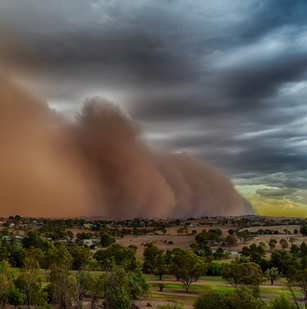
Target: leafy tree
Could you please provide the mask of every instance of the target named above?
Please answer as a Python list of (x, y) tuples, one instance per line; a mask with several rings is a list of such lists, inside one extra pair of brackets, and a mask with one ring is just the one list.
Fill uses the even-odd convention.
[(8, 260), (8, 252), (7, 247), (3, 246), (0, 248), (0, 261)]
[(307, 234), (307, 225), (303, 225), (300, 229), (301, 230), (299, 230), (301, 234), (302, 232), (303, 236), (306, 236)]
[(277, 244), (277, 240), (275, 239), (270, 239), (269, 243), (268, 243), (270, 247), (270, 248), (272, 252), (275, 248)]
[(207, 265), (201, 258), (191, 252), (187, 250), (183, 250), (182, 254), (175, 256), (171, 265), (170, 266), (170, 270), (172, 274), (186, 286), (186, 292), (188, 292), (191, 284), (199, 279), (203, 275), (206, 273)]
[(158, 257), (162, 255), (164, 252), (164, 250), (158, 249), (153, 240), (152, 242), (146, 243), (144, 246), (144, 254), (143, 252), (144, 258), (143, 271), (153, 273), (153, 272), (157, 265), (158, 261), (157, 262)]
[(264, 301), (258, 298), (254, 297), (250, 291), (245, 288), (240, 288), (231, 293), (226, 293), (218, 291), (210, 291), (199, 296), (194, 303), (194, 309), (204, 309), (202, 308), (211, 309), (231, 309), (229, 308), (244, 309), (248, 308), (257, 309), (265, 309), (266, 305)]
[(295, 255), (298, 255), (300, 251), (300, 248), (295, 244), (293, 244), (290, 249), (290, 252)]
[(71, 242), (74, 236), (74, 233), (72, 231), (68, 230), (67, 233), (67, 234), (70, 239)]
[(202, 251), (203, 251), (205, 255), (207, 258), (212, 255), (212, 249), (209, 245), (205, 245)]
[(244, 286), (251, 287), (259, 285), (265, 281), (262, 275), (262, 272), (258, 264), (252, 263), (242, 263), (240, 264), (236, 262), (232, 262), (225, 265), (223, 265), (220, 269), (223, 278), (229, 283), (237, 287)]
[(77, 238), (80, 240), (91, 239), (93, 236), (93, 234), (89, 232), (80, 232), (82, 233), (77, 233)]
[(296, 239), (294, 237), (290, 237), (289, 242), (290, 240), (291, 245), (293, 245), (293, 243), (294, 243)]
[(237, 235), (239, 239), (244, 241), (244, 243), (245, 243), (250, 240), (252, 239), (252, 234), (247, 230), (243, 230), (245, 231), (238, 232)]
[(101, 237), (101, 243), (102, 247), (107, 247), (111, 246), (114, 241), (113, 237), (112, 239), (111, 236), (108, 234), (103, 234)]
[(232, 229), (228, 230), (229, 235), (232, 235), (236, 232)]
[(287, 250), (274, 250), (271, 255), (271, 262), (274, 267), (278, 267), (279, 271), (283, 272), (281, 273), (285, 273), (287, 272), (289, 267), (292, 265), (299, 269), (300, 267), (300, 262), (296, 256), (292, 254)]
[(184, 231), (184, 229), (183, 228), (179, 228), (178, 230), (177, 228), (177, 233), (182, 235)]
[(208, 232), (204, 229), (202, 232), (196, 235), (195, 239), (198, 244), (202, 244), (204, 245), (209, 244), (213, 241), (216, 241), (218, 244), (221, 240), (220, 235), (220, 231), (222, 230), (216, 229), (212, 229)]
[(16, 283), (16, 287), (23, 291), (25, 296), (25, 301), (29, 309), (33, 302), (33, 296), (37, 293), (38, 293), (41, 287), (41, 280), (40, 280), (38, 271), (39, 269), (39, 264), (37, 260), (35, 258), (31, 257), (25, 257), (23, 261), (23, 267), (21, 268), (21, 272), (22, 274), (17, 278)]
[(9, 291), (8, 296), (8, 303), (16, 307), (14, 308), (16, 309), (17, 306), (22, 306), (24, 304), (24, 300), (25, 296), (24, 293), (17, 288), (14, 289)]
[(89, 262), (90, 258), (91, 258), (92, 254), (89, 248), (80, 248), (75, 246), (71, 248), (70, 253), (73, 259), (73, 269), (80, 271), (81, 269), (85, 269), (85, 268)]
[(99, 297), (103, 296), (104, 292), (104, 280), (103, 276), (91, 275), (89, 275), (87, 279), (87, 292), (91, 293), (90, 294), (90, 309), (94, 309), (98, 308), (98, 305)]
[(232, 235), (228, 235), (226, 238), (226, 242), (227, 242), (229, 246), (235, 246), (237, 244), (237, 240), (236, 236)]
[(220, 259), (224, 256), (225, 252), (224, 254), (224, 249), (220, 247), (220, 248), (217, 249), (213, 254), (215, 258), (220, 258)]
[(298, 234), (299, 231), (296, 229), (294, 229), (293, 233), (296, 234)]
[(281, 245), (283, 249), (287, 248), (289, 245), (286, 239), (284, 239), (284, 238), (279, 241), (279, 242)]
[(14, 286), (12, 273), (10, 270), (10, 266), (8, 262), (4, 260), (0, 262), (0, 300), (1, 308), (4, 308), (7, 302), (8, 296), (10, 291), (14, 289)]
[(114, 262), (116, 266), (121, 266), (127, 270), (131, 269), (136, 264), (135, 257), (137, 246), (133, 245), (128, 246), (130, 247), (125, 247), (120, 244), (113, 244), (113, 245), (109, 247), (105, 250), (99, 250), (94, 253), (93, 258), (100, 262), (103, 267), (106, 271), (111, 267)]
[(264, 248), (266, 247), (266, 244), (263, 242), (261, 242), (258, 244)]
[(31, 248), (25, 249), (22, 253), (22, 258), (24, 259), (26, 257), (30, 257), (36, 260), (39, 264), (39, 269), (44, 263), (44, 261), (45, 257), (43, 251), (39, 248), (29, 247)]
[(141, 297), (147, 297), (150, 292), (150, 286), (147, 282), (145, 276), (140, 272), (137, 274), (133, 274), (132, 272), (128, 272), (123, 268), (119, 266), (114, 266), (105, 274), (104, 283), (105, 287), (104, 291), (105, 301), (105, 308), (112, 308), (127, 309), (131, 307), (132, 300)]
[(246, 257), (245, 255), (241, 255), (237, 262), (240, 264), (241, 263), (249, 263), (250, 262)]
[(295, 288), (299, 287), (304, 297), (303, 297), (305, 308), (307, 308), (307, 269), (301, 270), (299, 270), (293, 266), (291, 266), (287, 274), (287, 286), (292, 295), (292, 296), (297, 308), (301, 308), (300, 305), (300, 300), (295, 290)]
[(165, 257), (160, 254), (157, 259), (157, 266), (156, 264), (157, 274), (158, 274), (160, 278), (159, 280), (162, 280), (162, 276), (165, 274), (166, 274), (167, 271), (165, 266), (166, 262), (165, 261)]
[(100, 265), (99, 261), (95, 260), (97, 259), (92, 258), (92, 260), (91, 258), (88, 264), (89, 267), (95, 271), (96, 271), (96, 270), (99, 266)]
[(51, 272), (58, 269), (67, 269), (67, 270), (71, 268), (73, 261), (73, 259), (71, 255), (65, 247), (64, 246), (57, 249), (53, 248), (47, 250), (45, 256), (45, 262), (46, 268), (50, 270)]
[(31, 248), (29, 247), (39, 248), (43, 250), (44, 251), (51, 247), (51, 244), (46, 240), (36, 231), (31, 231), (27, 233), (27, 237), (24, 237), (21, 241), (24, 248)]
[(36, 309), (52, 309), (52, 307), (49, 303), (48, 305), (48, 292), (41, 288), (33, 295), (33, 304), (34, 304)]
[(278, 279), (280, 276), (279, 277), (279, 272), (277, 267), (273, 267), (271, 268), (266, 270), (265, 273), (266, 277), (271, 281), (271, 285), (273, 285), (274, 281)]
[(300, 257), (302, 257), (307, 256), (307, 245), (304, 241), (300, 246)]
[(46, 253), (46, 264), (48, 265), (48, 269), (50, 269), (50, 286), (48, 287), (49, 295), (54, 305), (58, 306), (62, 309), (69, 308), (71, 305), (71, 295), (70, 290), (71, 275), (69, 271), (73, 262), (73, 258), (65, 247), (61, 247), (58, 249), (49, 249)]

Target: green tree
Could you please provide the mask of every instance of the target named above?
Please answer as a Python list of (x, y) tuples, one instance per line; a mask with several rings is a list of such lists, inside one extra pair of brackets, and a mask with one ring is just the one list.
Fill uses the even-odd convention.
[(17, 306), (22, 306), (24, 303), (25, 296), (24, 293), (17, 288), (14, 289), (9, 291), (8, 296), (8, 303), (16, 307), (14, 308), (16, 309)]
[(215, 258), (219, 258), (221, 259), (224, 255), (225, 254), (224, 249), (220, 247), (220, 248), (217, 249), (213, 254)]
[(95, 260), (97, 259), (92, 258), (92, 260), (91, 258), (88, 264), (90, 269), (94, 270), (95, 272), (96, 270), (100, 265), (99, 261)]
[(262, 272), (258, 264), (252, 263), (242, 263), (233, 262), (223, 265), (220, 269), (223, 278), (227, 282), (236, 287), (253, 287), (262, 284), (265, 280), (262, 275)]
[(73, 258), (65, 247), (61, 247), (58, 249), (49, 249), (46, 253), (46, 262), (50, 271), (50, 278), (49, 295), (54, 305), (58, 306), (59, 308), (64, 309), (71, 307), (71, 296), (70, 289), (71, 275), (69, 271), (73, 262)]
[(188, 292), (191, 284), (199, 279), (203, 275), (206, 273), (207, 265), (200, 257), (185, 249), (181, 255), (177, 255), (173, 258), (173, 262), (170, 266), (170, 270), (172, 274), (186, 286), (186, 292)]
[(0, 262), (0, 300), (1, 308), (4, 308), (7, 302), (8, 296), (10, 291), (14, 289), (14, 286), (12, 273), (10, 270), (10, 266), (8, 262), (4, 260)]
[(302, 257), (307, 256), (307, 245), (304, 241), (300, 246), (300, 257)]
[(283, 249), (287, 248), (289, 245), (286, 239), (284, 239), (284, 238), (279, 241), (279, 242), (281, 245)]
[(205, 245), (202, 251), (203, 251), (203, 252), (207, 258), (212, 255), (212, 249), (209, 245)]
[(297, 290), (296, 292), (297, 287), (299, 287), (303, 296), (303, 298), (304, 304), (306, 309), (307, 307), (307, 269), (302, 270), (298, 270), (296, 267), (292, 266), (291, 265), (287, 274), (287, 286), (292, 295), (292, 297), (295, 303), (297, 308), (301, 308), (300, 299), (299, 295), (297, 295)]
[(268, 243), (270, 247), (270, 248), (272, 252), (275, 248), (277, 244), (277, 240), (275, 239), (270, 239), (269, 243)]
[(244, 243), (245, 243), (250, 240), (252, 239), (252, 234), (247, 230), (243, 230), (245, 231), (238, 232), (237, 235), (239, 239), (244, 241)]
[(158, 280), (162, 280), (162, 276), (165, 274), (166, 274), (167, 271), (165, 266), (166, 262), (165, 261), (165, 257), (161, 254), (160, 254), (157, 259), (156, 272), (158, 276), (159, 274), (160, 279)]
[(229, 246), (235, 246), (237, 244), (237, 240), (236, 236), (232, 235), (228, 235), (226, 238), (226, 241)]
[(153, 273), (157, 265), (158, 261), (157, 262), (158, 257), (162, 255), (164, 252), (165, 251), (157, 248), (159, 247), (156, 246), (154, 241), (147, 243), (144, 246), (144, 254), (143, 252), (144, 258), (143, 271)]
[(94, 309), (98, 308), (98, 302), (100, 297), (103, 296), (104, 292), (104, 280), (103, 276), (91, 275), (88, 277), (87, 286), (87, 290), (90, 294), (90, 309)]
[(104, 250), (99, 250), (94, 253), (93, 258), (100, 262), (102, 266), (106, 271), (111, 267), (114, 262), (116, 266), (121, 266), (127, 270), (133, 269), (133, 267), (136, 263), (135, 256), (137, 248), (137, 246), (133, 245), (131, 245), (127, 247), (125, 247), (120, 244), (114, 244)]
[(229, 235), (232, 235), (236, 232), (232, 229), (228, 230)]
[(166, 228), (162, 227), (164, 228), (161, 228), (162, 233), (165, 235), (167, 231)]
[(105, 275), (104, 280), (104, 286), (105, 308), (111, 308), (126, 309), (131, 308), (131, 304), (132, 300), (141, 297), (148, 297), (151, 290), (149, 285), (146, 280), (146, 277), (140, 272), (134, 275), (132, 272), (128, 272), (123, 268), (119, 266), (112, 266), (109, 270)]
[(92, 255), (92, 254), (89, 248), (80, 248), (76, 246), (71, 248), (70, 253), (73, 259), (73, 269), (80, 271), (81, 270), (85, 269), (89, 262)]
[(39, 232), (35, 231), (31, 231), (27, 233), (27, 237), (24, 237), (22, 240), (22, 244), (24, 248), (31, 248), (29, 247), (39, 248), (43, 250), (44, 251), (51, 247), (51, 244), (41, 236)]
[(290, 252), (293, 254), (297, 256), (299, 254), (300, 250), (300, 248), (295, 244), (293, 244), (290, 249)]
[(280, 277), (278, 268), (277, 267), (274, 267), (267, 269), (265, 272), (266, 277), (271, 281), (271, 285), (273, 285), (275, 280), (276, 280)]
[(101, 243), (102, 247), (107, 247), (111, 246), (114, 241), (109, 234), (103, 234), (101, 237)]
[(70, 239), (71, 242), (74, 236), (74, 233), (72, 231), (68, 230), (67, 233), (67, 234)]
[(77, 233), (77, 235), (76, 235), (79, 240), (91, 239), (93, 236), (93, 234), (89, 232), (80, 232), (82, 233)]
[(299, 232), (303, 234), (303, 236), (306, 236), (307, 234), (307, 225), (303, 225), (300, 229)]
[(289, 242), (290, 240), (291, 246), (292, 246), (296, 239), (294, 237), (290, 237)]
[(16, 283), (16, 287), (23, 291), (23, 292), (25, 296), (25, 301), (29, 309), (33, 302), (33, 296), (37, 293), (38, 293), (41, 287), (41, 280), (40, 280), (38, 271), (39, 269), (39, 264), (37, 260), (35, 258), (31, 257), (25, 257), (23, 261), (23, 266), (21, 269), (21, 275), (17, 278)]
[(277, 250), (277, 249), (273, 251), (271, 255), (271, 262), (274, 267), (278, 267), (279, 271), (283, 273), (286, 273), (291, 265), (292, 265), (298, 269), (300, 268), (300, 262), (296, 256), (292, 254), (287, 250)]

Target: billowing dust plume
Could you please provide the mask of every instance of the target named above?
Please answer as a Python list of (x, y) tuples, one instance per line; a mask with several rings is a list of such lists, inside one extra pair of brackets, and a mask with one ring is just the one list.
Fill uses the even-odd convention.
[(62, 128), (63, 124), (54, 111), (50, 110), (46, 102), (40, 101), (28, 92), (15, 85), (3, 76), (0, 80), (0, 216), (6, 216), (19, 214), (23, 216), (56, 216), (83, 215), (92, 213), (89, 207), (92, 203), (89, 187), (82, 168), (83, 164), (77, 154), (69, 137)]
[(237, 193), (229, 179), (207, 164), (196, 159), (188, 153), (175, 154), (159, 152), (149, 147), (142, 138), (140, 128), (123, 109), (104, 99), (93, 98), (86, 101), (81, 112), (73, 123), (65, 121), (44, 103), (11, 82), (3, 79), (0, 84), (0, 216), (16, 214), (38, 216), (113, 215), (135, 217), (141, 216), (178, 217), (213, 215), (239, 215), (253, 212), (251, 205)]

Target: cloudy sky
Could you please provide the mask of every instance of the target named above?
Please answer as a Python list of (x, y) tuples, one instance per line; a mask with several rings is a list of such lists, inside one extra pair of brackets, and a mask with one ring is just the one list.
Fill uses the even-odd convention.
[(128, 0), (64, 0), (43, 1), (33, 0), (0, 0), (0, 22), (22, 46), (23, 52), (13, 48), (11, 55), (16, 60), (27, 62), (24, 52), (36, 59), (43, 74), (40, 78), (25, 78), (21, 75), (16, 77), (39, 96), (46, 99), (50, 106), (72, 118), (87, 97), (99, 95), (125, 107), (133, 119), (142, 125), (146, 137), (153, 146), (164, 150), (178, 152), (187, 151), (208, 162), (230, 177), (241, 193), (248, 198), (260, 214), (287, 216), (307, 216), (307, 106), (306, 102), (307, 86), (307, 2), (302, 0), (248, 0), (242, 1), (210, 0)]

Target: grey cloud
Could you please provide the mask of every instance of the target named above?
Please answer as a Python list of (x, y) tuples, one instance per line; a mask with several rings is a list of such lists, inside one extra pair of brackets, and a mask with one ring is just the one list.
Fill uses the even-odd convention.
[(297, 189), (285, 188), (281, 188), (283, 189), (258, 189), (256, 192), (258, 195), (266, 197), (281, 197), (285, 196), (290, 195), (298, 191)]
[(150, 1), (143, 3), (136, 1), (53, 1), (43, 4), (33, 0), (26, 0), (19, 3), (7, 0), (0, 3), (0, 16), (17, 36), (22, 36), (27, 48), (47, 68), (49, 87), (44, 87), (47, 82), (43, 80), (28, 81), (38, 94), (47, 99), (50, 104), (66, 114), (74, 114), (86, 97), (98, 94), (125, 106), (133, 119), (140, 123), (151, 144), (169, 151), (187, 151), (209, 162), (232, 178), (236, 184), (266, 184), (281, 187), (305, 189), (307, 185), (306, 134), (306, 86), (296, 89), (297, 84), (306, 81), (307, 63), (305, 38), (307, 34), (307, 4), (302, 1), (265, 1), (247, 0), (243, 5), (241, 1), (194, 1)]

